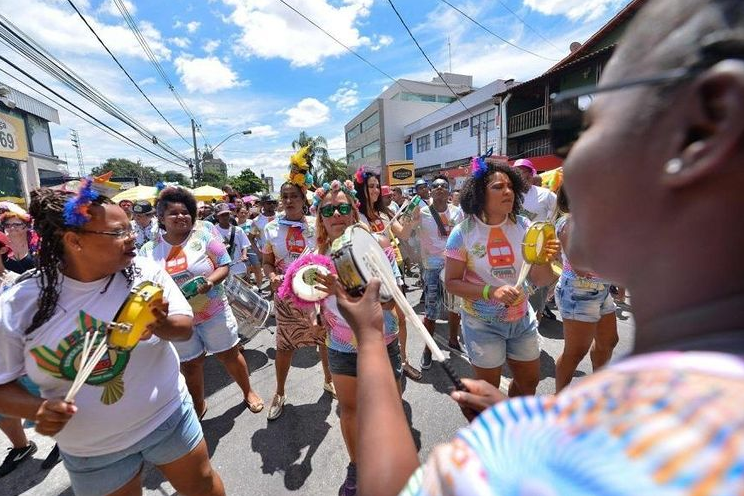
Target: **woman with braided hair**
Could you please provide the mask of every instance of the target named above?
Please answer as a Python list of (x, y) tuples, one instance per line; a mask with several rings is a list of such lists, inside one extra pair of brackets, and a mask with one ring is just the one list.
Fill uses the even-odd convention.
[[(38, 433), (55, 437), (76, 495), (141, 495), (140, 475), (144, 460), (156, 465), (179, 493), (189, 495), (225, 495), (221, 481), (210, 465), (206, 444), (179, 368), (178, 357), (171, 341), (188, 340), (192, 331), (192, 310), (169, 275), (149, 260), (136, 257), (134, 233), (125, 212), (97, 191), (91, 179), (84, 180), (78, 194), (44, 189), (33, 192), (30, 211), (42, 240), (35, 271), (27, 274), (0, 296), (0, 414), (35, 420)], [(129, 350), (109, 349), (72, 401), (63, 401), (77, 373), (87, 333), (110, 323), (134, 286), (147, 280), (163, 288), (163, 301), (152, 308), (157, 321), (149, 326), (136, 346)], [(32, 396), (18, 384), (18, 379), (25, 374), (40, 386), (42, 398)]]

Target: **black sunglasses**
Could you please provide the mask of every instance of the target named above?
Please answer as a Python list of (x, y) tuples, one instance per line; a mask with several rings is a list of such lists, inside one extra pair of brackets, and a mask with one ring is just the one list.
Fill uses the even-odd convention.
[(341, 215), (348, 215), (352, 209), (352, 205), (348, 203), (342, 203), (337, 205), (326, 205), (320, 208), (320, 212), (323, 217), (329, 218), (333, 216), (336, 210)]
[[(718, 62), (731, 58), (742, 59), (741, 54), (744, 49), (744, 39), (737, 30), (724, 30), (709, 34), (701, 40), (697, 61), (686, 67), (671, 69), (648, 77), (634, 78), (609, 85), (579, 88), (551, 95), (551, 111), (550, 136), (553, 153), (564, 159), (585, 128), (585, 113), (595, 94), (646, 85), (661, 85), (691, 79)], [(580, 97), (588, 97), (588, 101), (582, 101)]]
[(431, 185), (431, 189), (436, 189), (440, 188), (449, 189), (449, 183), (444, 181), (434, 181)]

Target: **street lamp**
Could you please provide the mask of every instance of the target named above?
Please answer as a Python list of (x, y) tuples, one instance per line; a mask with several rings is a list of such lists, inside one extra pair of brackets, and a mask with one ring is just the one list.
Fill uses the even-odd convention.
[(252, 132), (249, 128), (248, 130), (240, 131), (232, 134), (228, 136), (210, 150), (213, 153), (220, 146), (225, 142), (231, 138), (238, 135), (248, 135), (252, 134)]

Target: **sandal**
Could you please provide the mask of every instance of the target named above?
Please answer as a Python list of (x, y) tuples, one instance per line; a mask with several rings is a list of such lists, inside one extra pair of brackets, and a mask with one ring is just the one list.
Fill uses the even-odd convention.
[(206, 414), (208, 410), (208, 406), (205, 404), (204, 410), (198, 415), (198, 420), (201, 422)]
[(264, 409), (264, 405), (263, 400), (259, 399), (259, 403), (251, 403), (246, 400), (244, 400), (249, 410), (253, 413), (258, 413), (260, 412)]
[(328, 382), (325, 382), (323, 386), (323, 390), (331, 394), (334, 399), (337, 399), (337, 395), (336, 392), (335, 387), (332, 381)]

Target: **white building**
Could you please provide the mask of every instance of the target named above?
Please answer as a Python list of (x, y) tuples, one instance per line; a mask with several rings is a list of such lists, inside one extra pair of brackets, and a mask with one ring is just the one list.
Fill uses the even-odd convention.
[(505, 136), (502, 136), (501, 129), (499, 101), (494, 95), (504, 91), (513, 84), (513, 80), (497, 80), (442, 108), (436, 110), (406, 125), (403, 131), (406, 143), (406, 151), (410, 150), (408, 158), (414, 161), (417, 177), (428, 177), (469, 163), (472, 156), (485, 153), (489, 148), (493, 148), (493, 155), (501, 155), (504, 148)]
[(369, 106), (347, 123), (345, 127), (347, 162), (352, 173), (361, 165), (379, 169), (384, 179), (385, 173), (383, 166), (389, 162), (406, 159), (405, 138), (403, 129), (405, 125), (455, 101), (455, 97), (444, 82), (445, 80), (458, 95), (466, 95), (472, 91), (472, 76), (443, 73), (444, 81), (438, 77), (429, 82), (423, 82), (402, 79), (379, 95)]

